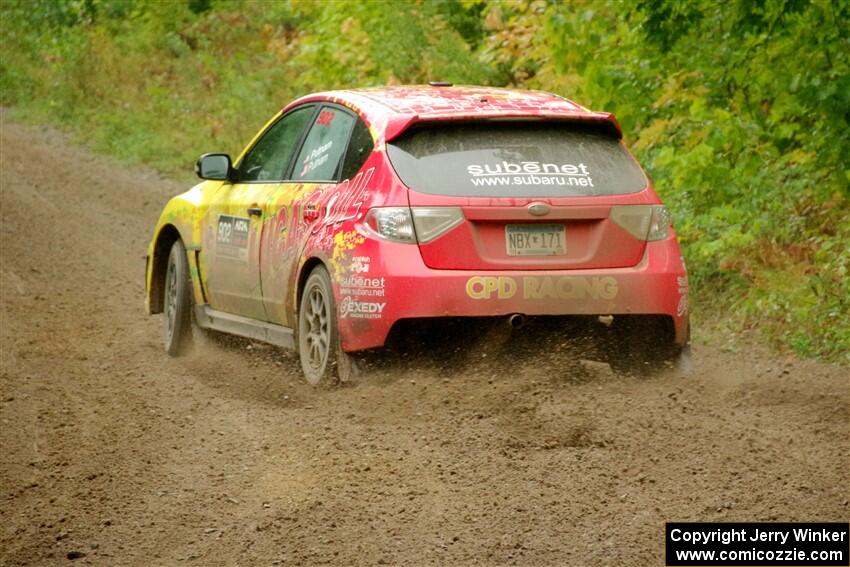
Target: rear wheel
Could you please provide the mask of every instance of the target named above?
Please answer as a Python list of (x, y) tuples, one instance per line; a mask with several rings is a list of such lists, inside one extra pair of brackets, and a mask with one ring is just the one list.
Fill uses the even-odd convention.
[(318, 266), (311, 273), (307, 280), (300, 300), (298, 324), (298, 345), (300, 361), (305, 378), (311, 385), (332, 384), (340, 380), (344, 382), (351, 380), (356, 376), (358, 369), (352, 356), (344, 352), (341, 347), (335, 304), (329, 274), (323, 266)]
[(163, 331), (165, 348), (170, 356), (179, 356), (185, 354), (191, 346), (192, 338), (192, 310), (191, 283), (186, 252), (182, 243), (179, 239), (172, 245), (169, 256), (163, 289), (164, 296), (163, 301), (164, 312)]

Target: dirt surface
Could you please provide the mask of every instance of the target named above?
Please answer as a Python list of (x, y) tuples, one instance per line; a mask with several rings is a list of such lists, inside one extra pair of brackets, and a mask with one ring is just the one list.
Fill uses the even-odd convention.
[(334, 389), (313, 389), (302, 382), (293, 355), (245, 341), (213, 341), (186, 359), (168, 359), (160, 345), (160, 317), (148, 317), (143, 310), (143, 253), (161, 206), (182, 187), (151, 174), (109, 162), (71, 145), (54, 131), (23, 126), (2, 118), (2, 373), (0, 377), (0, 565), (96, 565), (662, 565), (664, 521), (848, 520), (850, 489), (850, 379), (847, 369), (787, 359), (746, 347), (734, 354), (696, 347), (694, 375), (685, 378), (672, 371), (645, 379), (615, 377), (604, 365), (585, 364), (578, 371), (552, 355), (505, 360), (470, 341), (448, 367), (437, 357), (399, 358), (362, 384)]

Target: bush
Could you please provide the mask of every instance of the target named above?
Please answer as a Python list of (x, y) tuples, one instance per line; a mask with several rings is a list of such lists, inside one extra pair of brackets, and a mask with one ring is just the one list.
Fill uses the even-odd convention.
[(188, 177), (195, 157), (203, 151), (238, 152), (267, 118), (292, 98), (315, 90), (436, 80), (545, 89), (617, 114), (632, 147), (653, 178), (657, 190), (673, 210), (691, 274), (696, 320), (716, 323), (697, 328), (697, 332), (756, 330), (781, 349), (850, 363), (850, 168), (850, 4), (841, 0), (778, 0), (771, 2), (695, 0), (560, 2), (511, 0), (488, 4), (479, 0), (283, 2), (193, 0), (161, 2), (134, 0), (7, 0), (2, 4), (4, 57), (0, 64), (0, 102), (35, 120), (59, 122), (85, 136), (86, 143), (123, 159), (150, 164), (166, 173)]

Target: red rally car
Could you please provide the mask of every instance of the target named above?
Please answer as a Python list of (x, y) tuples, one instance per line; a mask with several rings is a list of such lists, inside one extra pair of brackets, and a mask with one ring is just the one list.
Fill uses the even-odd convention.
[(172, 355), (181, 354), (192, 340), (192, 326), (227, 332), (297, 349), (305, 376), (310, 383), (352, 376), (356, 352), (383, 346), (392, 328), (402, 320), (453, 317), (502, 317), (519, 327), (527, 317), (554, 316), (590, 319), (612, 337), (606, 357), (617, 369), (634, 362), (649, 367), (678, 358), (687, 348), (689, 336), (687, 276), (671, 220), (646, 175), (622, 143), (620, 127), (611, 113), (591, 111), (551, 93), (436, 84), (427, 86), (393, 87), (318, 93), (298, 99), (276, 114), (234, 161), (227, 154), (204, 154), (195, 167), (203, 182), (168, 202), (156, 227), (147, 255), (147, 305), (150, 313), (164, 313), (165, 348)]

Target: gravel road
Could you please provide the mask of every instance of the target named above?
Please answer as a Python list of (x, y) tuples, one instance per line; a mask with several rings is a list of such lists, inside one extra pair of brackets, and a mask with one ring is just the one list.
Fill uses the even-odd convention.
[(53, 130), (16, 124), (2, 113), (2, 142), (0, 395), (0, 565), (559, 565), (663, 565), (664, 521), (846, 521), (850, 515), (850, 370), (792, 359), (749, 346), (734, 354), (696, 346), (696, 372), (685, 378), (672, 371), (650, 378), (619, 378), (601, 364), (571, 365), (545, 345), (540, 356), (506, 358), (476, 342), (450, 345), (454, 356), (397, 356), (362, 384), (317, 390), (303, 383), (293, 355), (247, 341), (211, 341), (186, 359), (169, 359), (161, 349), (159, 317), (148, 317), (143, 310), (143, 253), (160, 208), (181, 186), (150, 173), (112, 162), (74, 146)]

